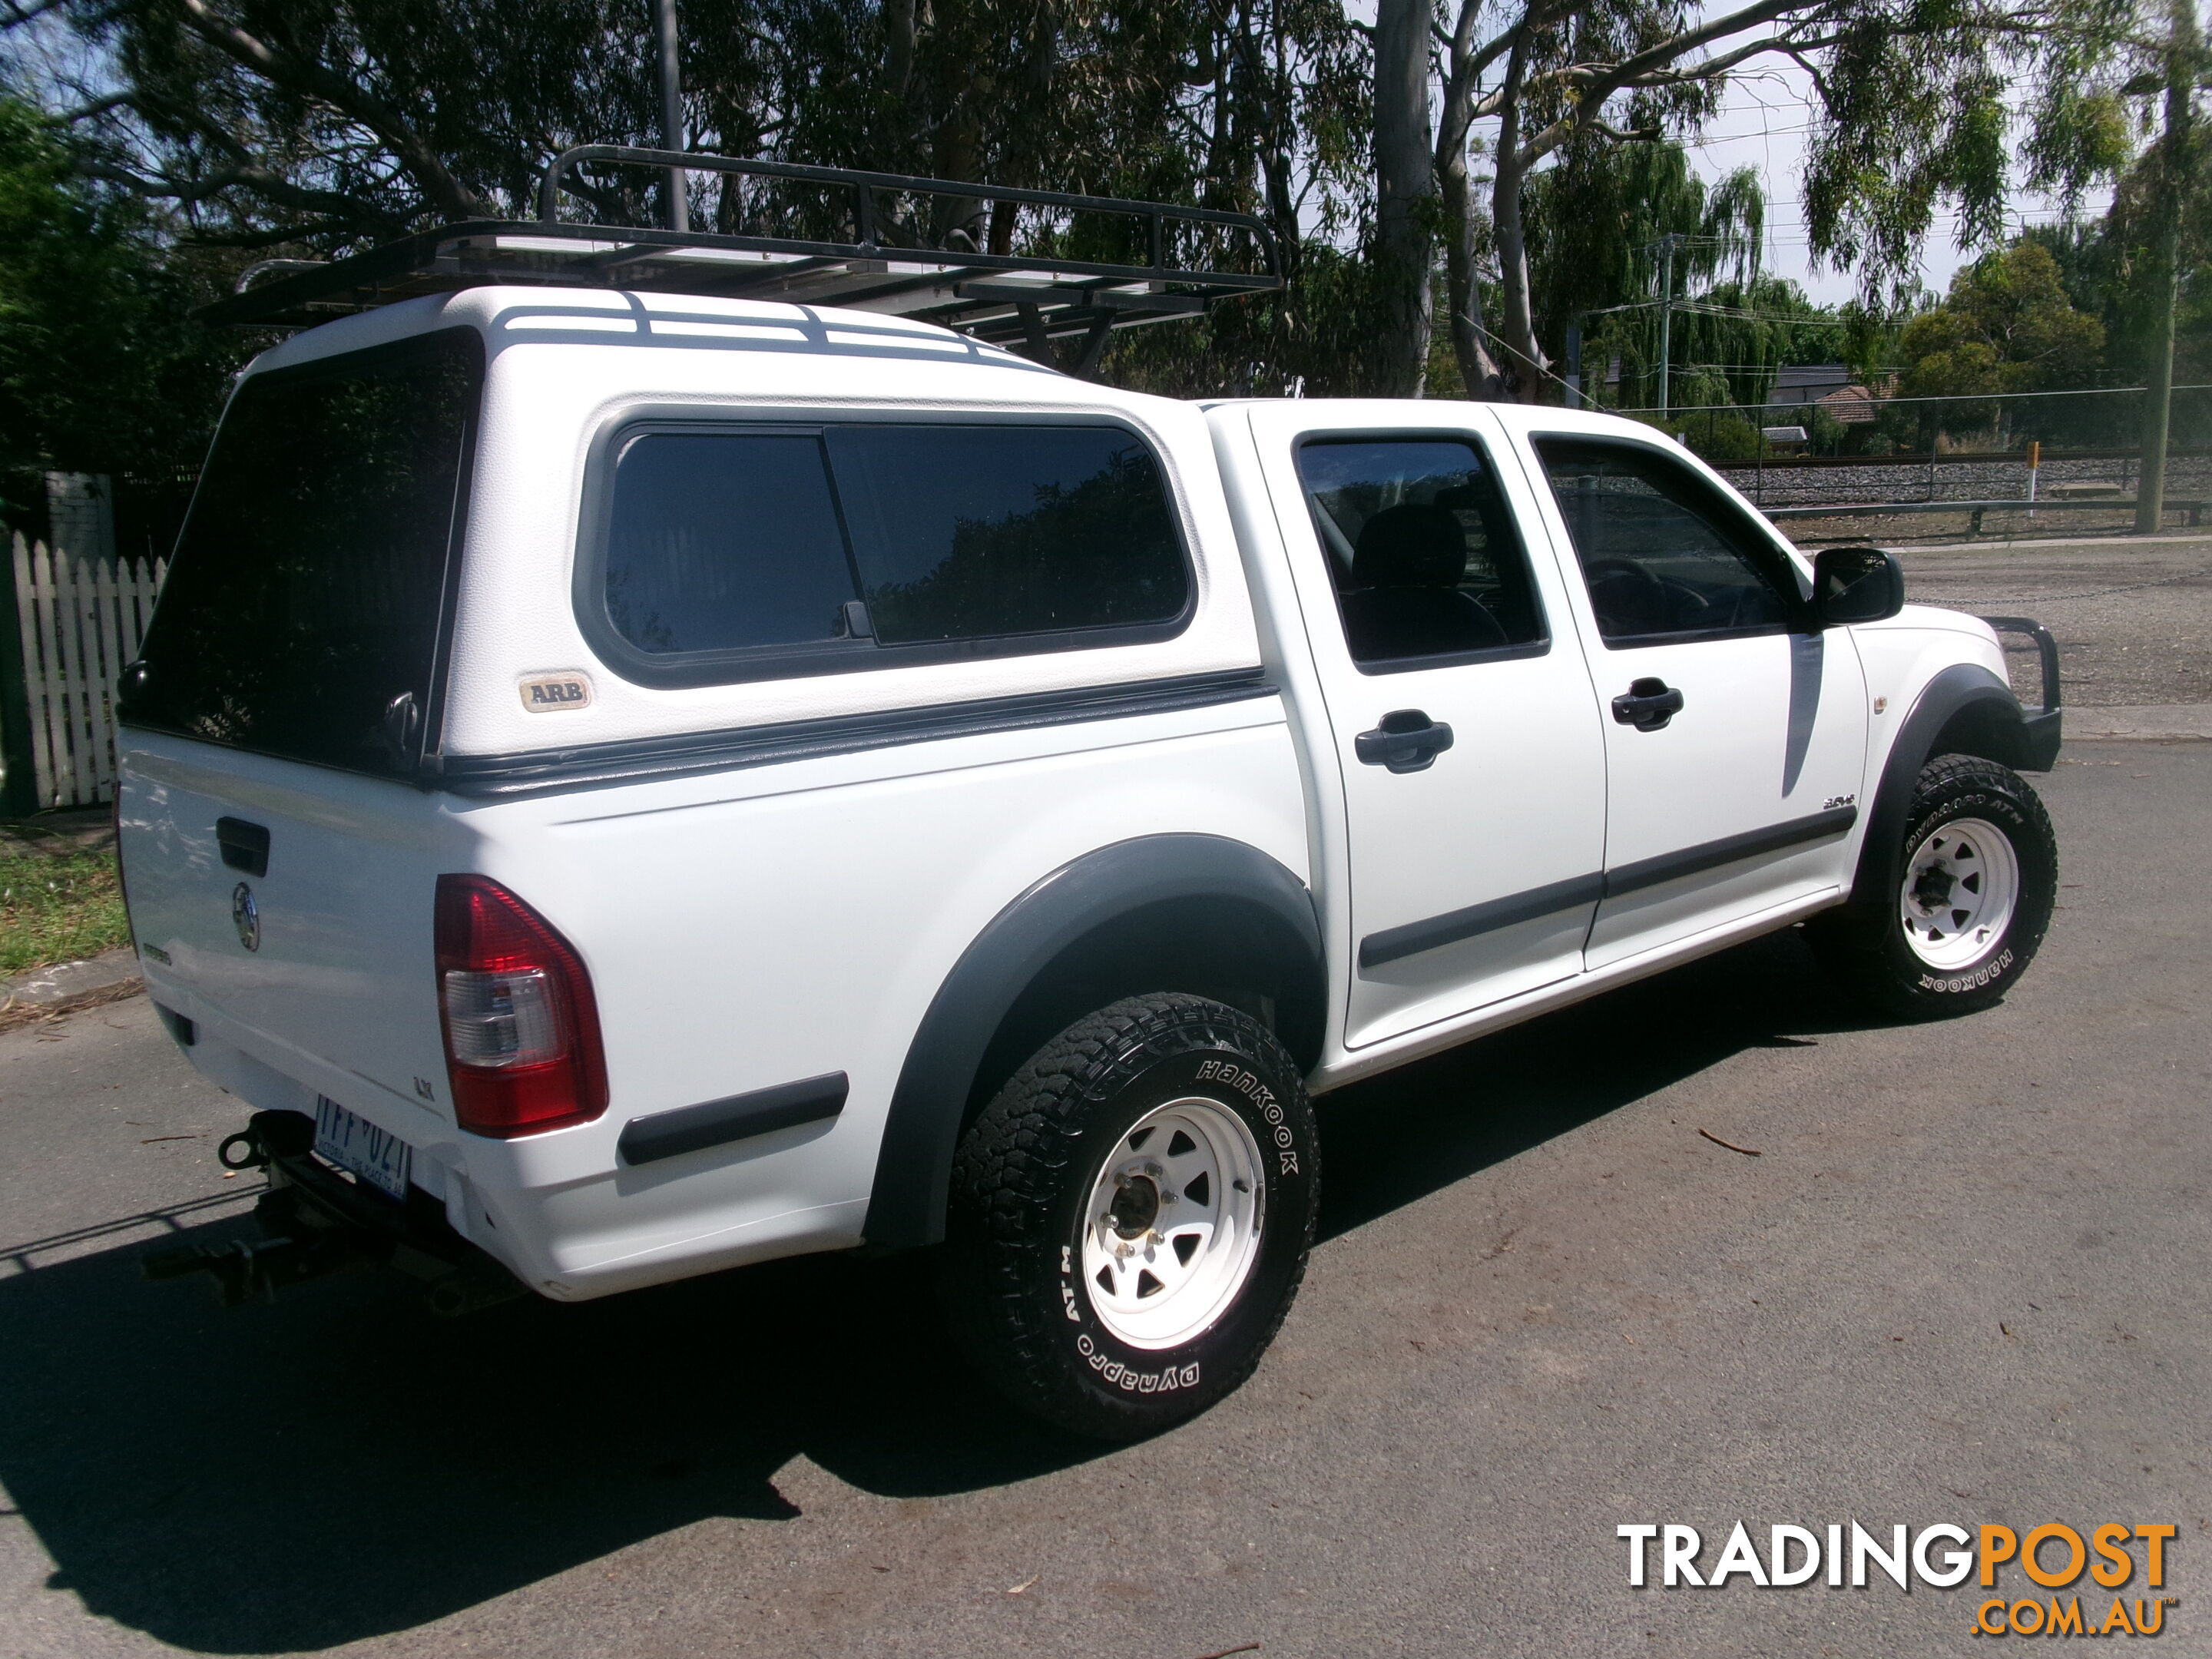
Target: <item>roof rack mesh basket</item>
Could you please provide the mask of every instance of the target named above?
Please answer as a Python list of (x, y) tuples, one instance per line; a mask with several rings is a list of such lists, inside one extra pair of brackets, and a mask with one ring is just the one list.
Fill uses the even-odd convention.
[[(1280, 289), (1279, 252), (1264, 223), (1254, 216), (1157, 203), (623, 146), (585, 144), (562, 153), (544, 177), (537, 221), (471, 221), (446, 224), (332, 263), (272, 260), (246, 271), (236, 293), (199, 311), (209, 323), (298, 328), (411, 297), (490, 283), (589, 287), (839, 306), (915, 317), (1048, 361), (1051, 339), (1080, 338), (1077, 373), (1089, 373), (1113, 329), (1199, 314), (1211, 301)], [(567, 179), (589, 163), (641, 166), (829, 186), (842, 196), (826, 222), (843, 235), (829, 239), (562, 222), (558, 208)], [(1104, 252), (1142, 247), (1142, 261), (1091, 259), (991, 250), (957, 231), (923, 246), (915, 224), (921, 207), (948, 203), (971, 222), (985, 214), (1010, 228), (1021, 208), (1041, 210), (1069, 243), (1076, 224), (1095, 232)], [(1200, 268), (1233, 262), (1243, 270)]]

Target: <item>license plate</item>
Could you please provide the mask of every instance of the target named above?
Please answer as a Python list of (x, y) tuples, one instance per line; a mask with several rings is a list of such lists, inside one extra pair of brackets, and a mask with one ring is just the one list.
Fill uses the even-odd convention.
[(411, 1150), (407, 1144), (327, 1098), (318, 1097), (315, 1151), (318, 1155), (396, 1199), (405, 1200), (410, 1182)]

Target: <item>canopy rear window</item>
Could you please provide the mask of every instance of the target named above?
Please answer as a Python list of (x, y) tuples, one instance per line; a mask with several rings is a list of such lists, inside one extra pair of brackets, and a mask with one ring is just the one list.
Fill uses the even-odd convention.
[(249, 378), (231, 402), (189, 514), (124, 712), (130, 721), (258, 752), (375, 774), (412, 774), (432, 709), (443, 616), (482, 377), (481, 339), (465, 328)]

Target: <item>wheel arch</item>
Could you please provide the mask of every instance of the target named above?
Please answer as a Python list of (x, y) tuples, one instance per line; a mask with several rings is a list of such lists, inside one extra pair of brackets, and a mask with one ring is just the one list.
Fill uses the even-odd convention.
[(939, 987), (910, 1043), (885, 1122), (864, 1235), (874, 1245), (920, 1245), (942, 1239), (951, 1161), (960, 1132), (988, 1097), (1042, 1042), (1079, 1016), (1127, 995), (1150, 991), (1187, 991), (1239, 1005), (1272, 1025), (1303, 1071), (1320, 1059), (1326, 1015), (1326, 963), (1315, 902), (1304, 883), (1276, 860), (1242, 842), (1204, 834), (1143, 836), (1098, 849), (1048, 874), (1006, 905), (971, 942)]
[(1884, 761), (1863, 842), (1850, 902), (1858, 904), (1882, 902), (1896, 882), (1905, 823), (1921, 769), (1938, 754), (1967, 754), (2020, 769), (2038, 769), (2030, 737), (2018, 699), (1999, 677), (1979, 665), (1954, 664), (1931, 677), (1901, 725)]

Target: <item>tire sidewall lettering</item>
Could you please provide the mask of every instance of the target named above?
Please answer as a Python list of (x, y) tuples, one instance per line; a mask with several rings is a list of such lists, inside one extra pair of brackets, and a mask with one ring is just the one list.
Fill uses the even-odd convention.
[(1186, 1395), (1206, 1384), (1208, 1351), (1224, 1338), (1233, 1343), (1247, 1322), (1267, 1316), (1275, 1295), (1275, 1218), (1306, 1212), (1299, 1191), (1311, 1178), (1316, 1163), (1310, 1148), (1303, 1145), (1276, 1085), (1252, 1057), (1217, 1045), (1141, 1059), (1129, 1071), (1102, 1079), (1101, 1093), (1111, 1092), (1110, 1122), (1130, 1122), (1166, 1101), (1193, 1095), (1212, 1100), (1242, 1118), (1261, 1146), (1275, 1156), (1261, 1165), (1265, 1188), (1261, 1255), (1238, 1297), (1212, 1325), (1186, 1342), (1167, 1350), (1138, 1350), (1121, 1342), (1097, 1318), (1087, 1285), (1079, 1283), (1085, 1202), (1096, 1170), (1094, 1156), (1062, 1199), (1052, 1256), (1058, 1284), (1051, 1295), (1066, 1317), (1052, 1321), (1071, 1360), (1091, 1378), (1091, 1385), (1130, 1399)]
[(1962, 1012), (1997, 1000), (2040, 945), (2056, 894), (2057, 854), (2047, 823), (2027, 784), (1990, 763), (1954, 758), (1929, 762), (1919, 787), (1900, 851), (1899, 879), (1931, 839), (1960, 818), (1980, 818), (2008, 839), (2020, 868), (2021, 893), (2003, 928), (1979, 959), (1963, 968), (1937, 970), (1922, 960), (1907, 939), (1895, 888), (1884, 899), (1881, 957), (1899, 1006)]

